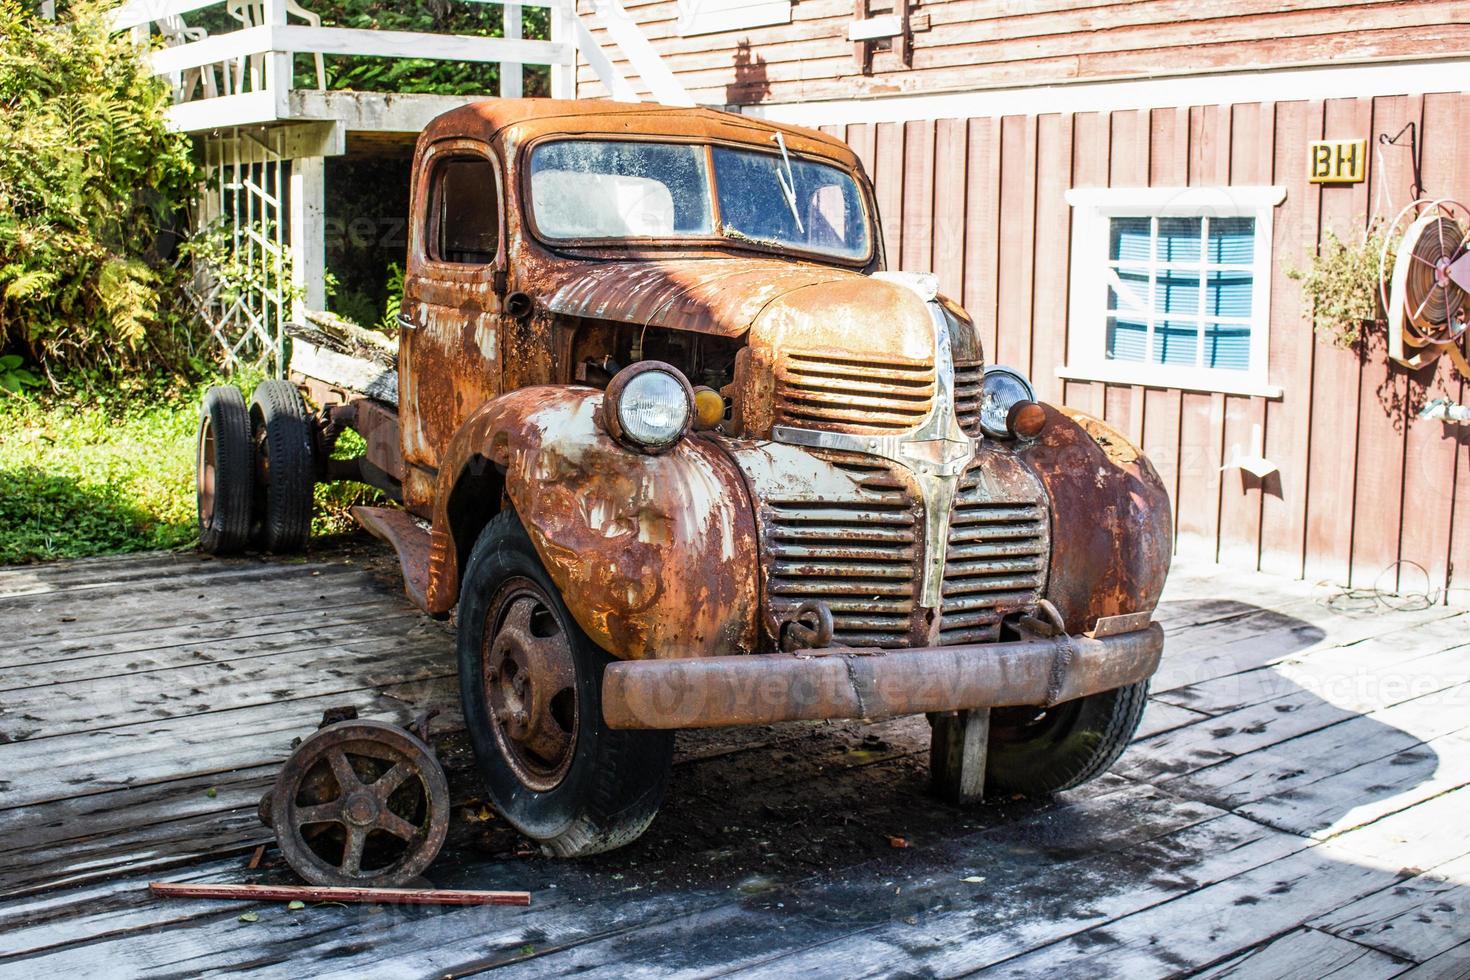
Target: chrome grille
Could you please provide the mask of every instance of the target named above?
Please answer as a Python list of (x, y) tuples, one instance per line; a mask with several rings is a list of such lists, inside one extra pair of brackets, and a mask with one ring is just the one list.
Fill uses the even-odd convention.
[(980, 423), (981, 397), (983, 387), (984, 363), (976, 362), (968, 364), (955, 363), (954, 394), (955, 412), (961, 426), (967, 434), (973, 437), (981, 437), (983, 433)]
[(1049, 523), (1045, 507), (1041, 501), (999, 501), (980, 498), (977, 472), (972, 469), (963, 479), (954, 510), (946, 560), (941, 611), (940, 643), (947, 644), (996, 641), (999, 637), (1000, 622), (1005, 615), (1034, 604), (1044, 586), (1049, 545)]
[(767, 504), (765, 520), (771, 565), (767, 585), (772, 612), (779, 623), (789, 617), (794, 607), (807, 598), (824, 600), (833, 614), (835, 643), (854, 646), (909, 646), (917, 583), (917, 514), (901, 484), (883, 467), (844, 466), (862, 478), (866, 499), (837, 502), (776, 500)]
[(935, 391), (935, 371), (933, 365), (917, 365), (792, 353), (784, 354), (774, 392), (775, 423), (803, 428), (875, 433), (904, 431), (918, 426), (928, 413)]

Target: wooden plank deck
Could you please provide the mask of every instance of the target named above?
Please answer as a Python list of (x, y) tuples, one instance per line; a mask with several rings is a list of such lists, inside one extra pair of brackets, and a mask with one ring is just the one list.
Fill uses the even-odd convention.
[[(451, 631), (417, 614), (401, 596), (383, 550), (359, 545), (292, 562), (157, 555), (0, 570), (0, 976), (194, 976), (245, 970), (273, 976), (459, 976), (495, 969), (511, 975), (889, 975), (1467, 978), (1470, 963), (1470, 613), (1440, 606), (1414, 611), (1330, 608), (1324, 590), (1291, 581), (1180, 564), (1158, 613), (1170, 637), (1140, 738), (1109, 775), (1053, 801), (999, 800), (959, 810), (928, 794), (923, 719), (681, 734), (670, 802), (637, 845), (596, 859), (564, 863), (537, 856), (482, 804), (457, 710)], [(352, 907), (152, 899), (148, 880), (291, 881), (273, 852), (256, 872), (245, 861), (269, 837), (254, 809), (295, 737), (311, 732), (324, 708), (344, 704), (398, 723), (437, 705), (436, 735), (457, 805), (449, 844), (427, 877), (432, 886), (531, 889), (530, 909)]]

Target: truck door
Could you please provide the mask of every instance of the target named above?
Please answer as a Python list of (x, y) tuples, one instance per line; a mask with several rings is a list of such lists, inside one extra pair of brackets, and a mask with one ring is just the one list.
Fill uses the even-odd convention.
[(413, 191), (409, 256), (400, 316), (399, 407), (403, 458), (406, 464), (404, 496), (408, 509), (423, 512), (431, 503), (439, 460), (450, 439), (470, 413), (500, 391), (502, 294), (495, 287), (505, 282), (505, 229), (501, 170), (494, 154), (484, 144), (466, 139), (434, 143), (421, 157)]

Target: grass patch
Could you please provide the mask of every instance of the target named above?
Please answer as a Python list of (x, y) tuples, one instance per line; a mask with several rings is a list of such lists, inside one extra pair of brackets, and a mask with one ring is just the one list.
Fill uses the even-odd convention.
[[(0, 398), (0, 564), (192, 547), (197, 543), (195, 492), (195, 444), (199, 399), (212, 381), (194, 384), (154, 379), (64, 395), (36, 392)], [(314, 534), (342, 533), (354, 527), (347, 509), (354, 504), (380, 499), (375, 492), (354, 485), (318, 486)]]

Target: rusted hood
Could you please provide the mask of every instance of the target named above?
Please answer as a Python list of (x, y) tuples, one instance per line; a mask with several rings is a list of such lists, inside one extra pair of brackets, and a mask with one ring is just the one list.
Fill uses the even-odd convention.
[[(553, 284), (546, 306), (555, 314), (611, 320), (733, 337), (746, 333), (764, 309), (776, 301), (811, 286), (842, 283), (862, 287), (873, 281), (856, 272), (780, 259), (733, 259), (652, 260), (617, 262), (578, 266), (573, 273)], [(886, 290), (894, 287), (875, 282), (871, 284)]]

